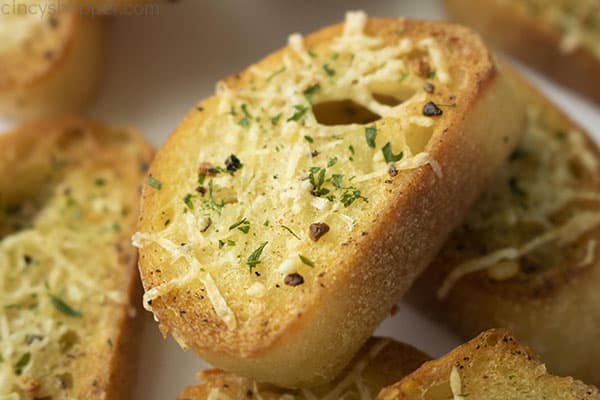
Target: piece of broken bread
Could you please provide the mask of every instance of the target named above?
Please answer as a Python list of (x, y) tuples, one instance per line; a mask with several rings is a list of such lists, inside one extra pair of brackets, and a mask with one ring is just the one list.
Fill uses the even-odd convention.
[(153, 152), (137, 132), (122, 128), (113, 128), (84, 119), (72, 118), (30, 123), (0, 137), (0, 224), (0, 398), (9, 400), (128, 399), (136, 345), (135, 316), (142, 296), (136, 266), (136, 251), (130, 244), (130, 237), (136, 225), (139, 203), (139, 188)]
[(268, 384), (259, 383), (250, 378), (241, 377), (234, 374), (215, 369), (202, 371), (198, 376), (202, 384), (188, 388), (179, 396), (177, 400), (206, 400), (210, 399), (231, 400), (246, 398), (253, 398), (267, 400), (293, 399), (302, 400), (322, 399), (326, 400), (349, 399), (358, 399), (365, 400), (374, 399), (382, 388), (397, 382), (401, 378), (415, 370), (430, 358), (423, 353), (408, 345), (386, 338), (371, 338), (364, 346), (336, 380), (327, 384), (311, 389), (284, 389)]
[(525, 343), (541, 355), (551, 372), (572, 376), (594, 384), (600, 384), (597, 362), (600, 357), (600, 348), (595, 345), (600, 326), (600, 296), (597, 288), (600, 280), (600, 155), (590, 136), (536, 90), (517, 77), (520, 95), (528, 105), (528, 124), (523, 139), (493, 183), (473, 207), (462, 226), (458, 228), (431, 266), (418, 281), (408, 298), (423, 310), (446, 322), (465, 337), (470, 337), (486, 329), (499, 326), (509, 328)]
[(487, 1), (469, 0), (445, 0), (446, 11), (454, 20), (472, 27), (483, 35), (489, 42), (541, 71), (556, 80), (580, 92), (598, 102), (600, 97), (600, 2), (596, 0), (491, 0)]
[(162, 331), (219, 368), (285, 387), (310, 387), (330, 381), (344, 368), (433, 257), (452, 228), (460, 222), (469, 206), (516, 145), (524, 123), (524, 107), (479, 37), (464, 27), (438, 22), (367, 18), (363, 12), (352, 12), (344, 23), (332, 26), (306, 37), (291, 35), (288, 46), (217, 85), (217, 94), (197, 104), (166, 142), (151, 167), (144, 193), (139, 233), (133, 238), (140, 251), (140, 269), (145, 289), (144, 306), (153, 311)]
[(4, 4), (0, 16), (0, 109), (0, 116), (16, 120), (21, 120), (75, 113), (84, 109), (95, 97), (102, 75), (106, 21), (102, 18), (87, 18), (81, 15), (78, 8), (61, 2), (28, 2), (23, 0)]
[(448, 399), (501, 400), (514, 399), (543, 400), (549, 399), (562, 400), (595, 400), (600, 399), (597, 388), (585, 384), (570, 377), (553, 376), (547, 372), (545, 366), (529, 348), (520, 344), (508, 330), (494, 329), (485, 332), (467, 343), (460, 346), (438, 359), (424, 363), (421, 367), (395, 384), (382, 390), (376, 400), (443, 400)]

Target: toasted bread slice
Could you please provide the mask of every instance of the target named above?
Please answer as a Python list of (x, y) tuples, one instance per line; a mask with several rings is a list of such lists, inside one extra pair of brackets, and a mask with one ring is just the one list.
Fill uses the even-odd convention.
[(450, 16), (460, 22), (472, 27), (483, 35), (490, 43), (515, 56), (551, 77), (598, 102), (600, 97), (600, 2), (593, 0), (578, 1), (573, 0), (492, 0), (483, 2), (476, 0), (445, 0), (446, 9)]
[(216, 369), (203, 371), (197, 375), (204, 382), (200, 385), (188, 388), (179, 396), (177, 400), (202, 400), (215, 399), (230, 400), (246, 398), (258, 398), (266, 400), (278, 400), (284, 398), (302, 400), (321, 399), (330, 400), (359, 398), (364, 399), (374, 399), (381, 389), (396, 382), (419, 367), (431, 358), (411, 346), (385, 338), (371, 338), (364, 346), (342, 373), (335, 381), (313, 389), (301, 389), (295, 390), (279, 388), (268, 384), (259, 383), (249, 378), (242, 377)]
[[(57, 7), (63, 3), (37, 4), (24, 8), (28, 5), (21, 1), (3, 5), (3, 11), (0, 17), (0, 104), (0, 116), (19, 120), (72, 113), (81, 110), (92, 101), (96, 93), (102, 74), (104, 49), (105, 21), (101, 18), (86, 18), (80, 15), (79, 9), (68, 7), (61, 11), (57, 11)], [(40, 7), (53, 7), (46, 10), (42, 16)]]
[(538, 92), (522, 81), (521, 92), (529, 106), (529, 124), (523, 140), (495, 181), (476, 204), (463, 225), (453, 235), (441, 253), (419, 281), (409, 297), (413, 301), (447, 322), (466, 337), (495, 326), (509, 327), (524, 342), (541, 355), (552, 372), (574, 376), (587, 382), (600, 384), (597, 366), (600, 350), (595, 344), (600, 327), (600, 297), (597, 288), (600, 283), (600, 264), (598, 242), (600, 238), (600, 154), (588, 135)]
[(0, 202), (0, 328), (0, 397), (8, 399), (129, 399), (129, 378), (135, 346), (134, 318), (141, 293), (136, 267), (136, 251), (128, 243), (136, 224), (140, 185), (152, 151), (137, 133), (127, 129), (110, 128), (98, 123), (80, 119), (65, 119), (28, 124), (0, 137)]
[(392, 386), (384, 389), (376, 399), (381, 400), (437, 400), (452, 399), (457, 400), (467, 398), (477, 400), (483, 399), (490, 400), (523, 399), (535, 400), (556, 399), (600, 399), (597, 388), (587, 385), (570, 377), (559, 377), (548, 374), (545, 367), (530, 349), (522, 345), (507, 330), (489, 330), (467, 343), (460, 346), (439, 359), (427, 362), (411, 374)]
[(305, 38), (292, 34), (290, 45), (218, 85), (216, 95), (198, 104), (165, 143), (152, 166), (148, 183), (144, 189), (140, 231), (134, 238), (140, 249), (140, 268), (145, 289), (145, 306), (152, 310), (164, 333), (170, 332), (182, 346), (190, 348), (219, 368), (285, 387), (309, 387), (330, 381), (344, 368), (438, 250), (447, 234), (464, 216), (467, 208), (517, 143), (524, 121), (524, 109), (478, 36), (463, 27), (442, 23), (366, 18), (363, 12), (350, 13), (345, 24), (334, 25)]

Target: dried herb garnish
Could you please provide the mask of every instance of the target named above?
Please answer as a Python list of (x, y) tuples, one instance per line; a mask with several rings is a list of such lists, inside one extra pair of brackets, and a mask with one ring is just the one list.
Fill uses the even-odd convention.
[(240, 230), (241, 231), (246, 234), (249, 232), (250, 228), (250, 222), (245, 218), (243, 218), (243, 219), (233, 224), (229, 227), (229, 231), (236, 229)]
[(51, 304), (53, 305), (56, 310), (65, 315), (72, 317), (81, 318), (82, 316), (81, 312), (74, 309), (61, 299), (56, 296), (50, 295)]
[(371, 148), (375, 148), (376, 146), (376, 142), (377, 130), (375, 126), (370, 126), (372, 127), (366, 127), (365, 129), (365, 133), (366, 141), (369, 147)]
[(392, 146), (390, 142), (388, 142), (383, 146), (382, 151), (386, 163), (391, 163), (396, 162), (402, 159), (403, 157), (403, 152), (399, 152), (401, 153), (395, 155), (392, 150)]
[(20, 376), (21, 375), (24, 369), (29, 363), (31, 359), (31, 354), (32, 353), (28, 352), (24, 354), (23, 354), (17, 362), (14, 367), (15, 375)]
[(247, 265), (249, 266), (250, 272), (261, 262), (260, 259), (262, 252), (267, 244), (269, 243), (267, 242), (263, 242), (258, 248), (254, 250), (247, 260)]
[(194, 208), (194, 205), (192, 200), (193, 196), (191, 193), (187, 193), (183, 200), (187, 207), (191, 210), (195, 209)]
[(299, 257), (302, 263), (313, 268), (315, 267), (315, 263), (311, 260), (304, 256), (300, 254), (299, 253)]
[(266, 78), (266, 82), (270, 82), (274, 77), (282, 73), (287, 69), (285, 68), (287, 67), (283, 66), (281, 68), (277, 70), (272, 73)]
[(290, 228), (284, 225), (281, 225), (281, 229), (282, 228), (287, 231), (293, 236), (297, 239), (300, 240), (302, 239)]
[(309, 108), (303, 105), (299, 104), (293, 106), (295, 110), (294, 114), (286, 121), (296, 121), (296, 122), (302, 119), (305, 115), (309, 109)]
[(147, 184), (152, 187), (158, 190), (160, 190), (162, 187), (162, 183), (153, 177), (149, 175), (147, 178)]
[(323, 67), (323, 68), (327, 75), (331, 77), (335, 75), (335, 70), (331, 68), (330, 67), (328, 64), (324, 64)]
[(304, 138), (307, 142), (311, 144), (314, 143), (314, 139), (310, 136), (309, 135), (305, 135)]
[(321, 88), (320, 84), (318, 83), (308, 87), (308, 88), (303, 91), (303, 94), (306, 96), (311, 96), (318, 92)]

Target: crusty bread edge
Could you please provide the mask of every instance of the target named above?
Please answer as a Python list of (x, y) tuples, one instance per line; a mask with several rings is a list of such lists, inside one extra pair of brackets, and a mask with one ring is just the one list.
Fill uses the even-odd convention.
[[(130, 399), (137, 372), (136, 364), (140, 349), (140, 343), (138, 335), (141, 328), (142, 319), (140, 315), (141, 307), (142, 287), (137, 268), (137, 253), (130, 243), (129, 235), (122, 234), (123, 253), (129, 258), (122, 270), (127, 272), (126, 278), (129, 282), (127, 293), (127, 303), (123, 305), (115, 316), (114, 326), (118, 326), (118, 335), (113, 339), (110, 361), (107, 365), (99, 366), (102, 372), (98, 373), (104, 378), (102, 382), (92, 382), (90, 386), (83, 387), (81, 393), (73, 393), (74, 398), (124, 400)], [(75, 126), (89, 129), (93, 136), (102, 136), (102, 130), (116, 128), (91, 119), (80, 117), (62, 117), (58, 118), (34, 121), (24, 124), (0, 136), (3, 145), (12, 146), (19, 142), (30, 143), (35, 143), (41, 140), (51, 142), (55, 140), (49, 135), (61, 136), (70, 133), (69, 127)], [(135, 129), (122, 128), (128, 132), (139, 147), (146, 162), (150, 162), (154, 152), (152, 146)], [(128, 228), (132, 234), (135, 229), (135, 222)], [(137, 187), (142, 185), (142, 173), (139, 180)], [(133, 209), (132, 213), (137, 213), (138, 209)], [(123, 279), (122, 275), (114, 279)], [(138, 204), (138, 200), (131, 203)]]
[(589, 50), (581, 47), (568, 54), (560, 50), (561, 34), (555, 29), (531, 18), (521, 15), (507, 2), (500, 4), (497, 0), (482, 2), (475, 0), (444, 0), (445, 9), (451, 18), (472, 27), (479, 32), (493, 45), (505, 51), (547, 75), (551, 78), (583, 94), (596, 102), (600, 102), (600, 58), (596, 56)]
[(0, 115), (18, 121), (73, 114), (81, 111), (95, 100), (103, 74), (104, 65), (106, 38), (108, 19), (100, 17), (90, 18), (82, 16), (76, 11), (70, 11), (73, 21), (64, 43), (60, 51), (56, 53), (56, 57), (47, 69), (26, 81), (7, 86), (0, 87)]

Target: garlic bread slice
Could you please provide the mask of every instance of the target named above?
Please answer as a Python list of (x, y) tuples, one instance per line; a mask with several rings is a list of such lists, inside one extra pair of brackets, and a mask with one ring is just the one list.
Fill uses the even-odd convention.
[(131, 367), (136, 346), (134, 323), (141, 295), (136, 266), (136, 253), (128, 241), (137, 222), (140, 184), (152, 153), (139, 134), (129, 129), (113, 128), (83, 119), (63, 119), (28, 124), (0, 137), (0, 225), (0, 377), (0, 398), (29, 400), (38, 399), (129, 399)]
[(583, 400), (600, 399), (597, 388), (583, 383), (570, 377), (562, 377), (550, 375), (544, 365), (530, 349), (520, 344), (517, 339), (505, 330), (495, 329), (484, 332), (474, 339), (456, 348), (438, 359), (424, 363), (421, 367), (395, 384), (381, 391), (376, 400), (441, 400), (450, 399), (499, 400), (514, 399), (543, 400), (547, 399), (566, 400)]
[(326, 400), (349, 399), (359, 398), (366, 400), (374, 399), (382, 388), (392, 384), (415, 370), (431, 358), (418, 350), (408, 345), (390, 339), (372, 337), (368, 341), (335, 381), (316, 388), (295, 390), (278, 388), (272, 385), (259, 383), (249, 378), (242, 377), (216, 369), (203, 371), (198, 374), (202, 384), (188, 388), (179, 396), (177, 400), (206, 400), (210, 399), (231, 400), (246, 398), (258, 398), (266, 400), (292, 399), (301, 400), (321, 399)]
[(448, 14), (458, 22), (472, 27), (479, 32), (492, 44), (516, 57), (561, 83), (589, 97), (596, 102), (600, 102), (600, 2), (596, 0), (492, 0), (484, 2), (476, 0), (444, 0)]
[[(21, 1), (4, 4), (0, 18), (0, 110), (0, 116), (16, 120), (30, 119), (39, 117), (75, 113), (82, 110), (94, 99), (102, 73), (106, 21), (102, 18), (87, 18), (80, 15), (79, 8), (66, 3)], [(61, 5), (65, 9), (58, 10)]]
[(140, 269), (145, 289), (145, 306), (153, 312), (164, 333), (170, 332), (183, 347), (189, 347), (216, 367), (284, 387), (316, 386), (334, 378), (348, 363), (434, 255), (452, 228), (461, 220), (468, 207), (517, 143), (524, 121), (524, 112), (510, 85), (479, 38), (465, 28), (444, 23), (386, 19), (368, 19), (364, 13), (354, 12), (343, 22), (306, 37), (291, 35), (288, 46), (245, 70), (217, 84), (217, 94), (197, 104), (163, 146), (151, 168), (144, 190), (140, 229), (133, 242), (140, 248)]
[(509, 161), (470, 212), (462, 226), (458, 228), (432, 265), (418, 281), (410, 297), (411, 301), (468, 337), (488, 328), (500, 326), (509, 328), (527, 345), (541, 355), (552, 372), (572, 376), (594, 384), (600, 384), (597, 366), (600, 350), (595, 344), (600, 327), (600, 298), (597, 288), (600, 282), (600, 154), (589, 135), (527, 83), (519, 79), (520, 93), (528, 105), (528, 125), (522, 141), (511, 156)]

